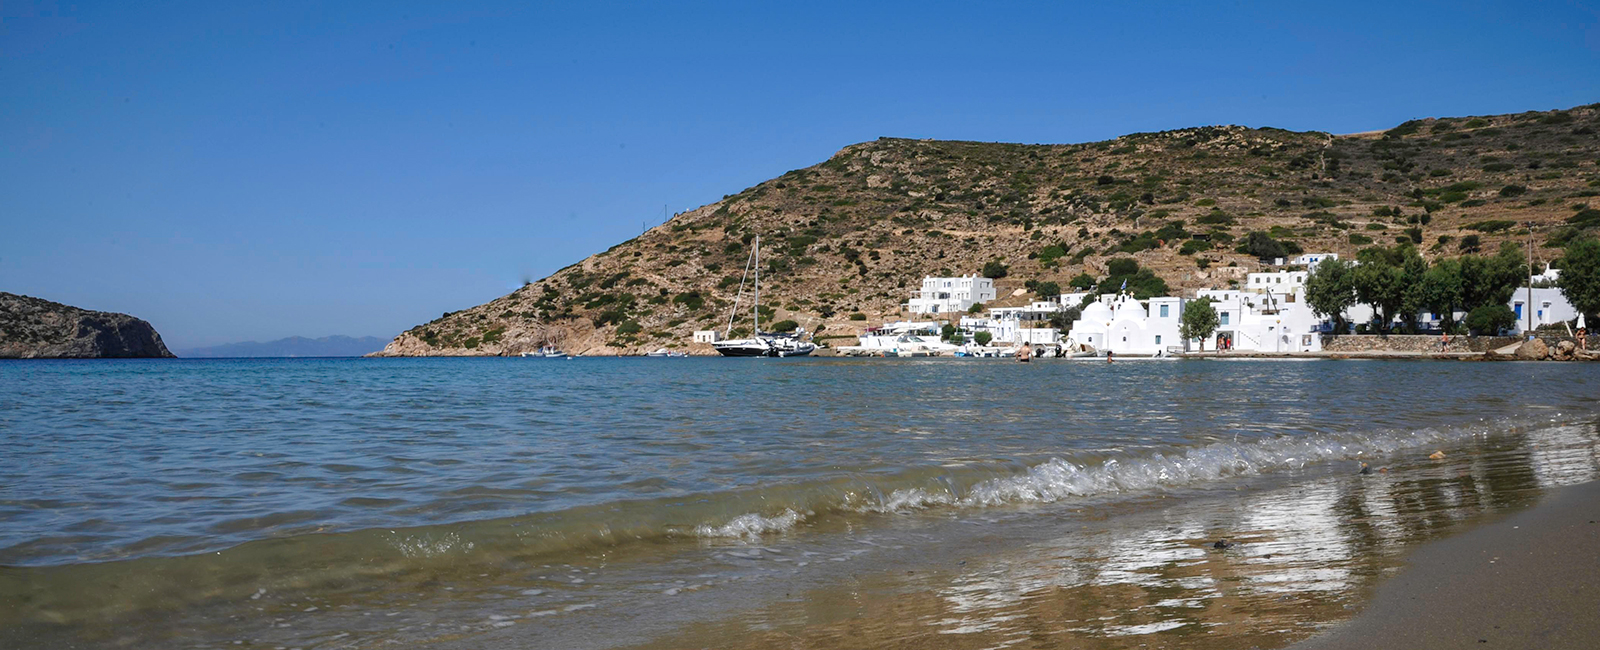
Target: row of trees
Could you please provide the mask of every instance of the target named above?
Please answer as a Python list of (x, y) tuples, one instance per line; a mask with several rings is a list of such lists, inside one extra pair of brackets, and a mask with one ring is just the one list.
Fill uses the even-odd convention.
[[(1307, 303), (1320, 316), (1333, 319), (1338, 332), (1346, 330), (1345, 311), (1360, 302), (1374, 309), (1372, 326), (1376, 331), (1389, 332), (1398, 318), (1401, 331), (1415, 333), (1420, 329), (1419, 314), (1425, 312), (1437, 313), (1446, 332), (1493, 333), (1513, 326), (1516, 317), (1506, 305), (1515, 291), (1528, 280), (1529, 270), (1520, 247), (1507, 241), (1495, 256), (1466, 256), (1427, 263), (1412, 245), (1402, 244), (1392, 247), (1370, 247), (1359, 252), (1355, 263), (1336, 259), (1322, 262), (1308, 278), (1306, 287)], [(1562, 260), (1561, 291), (1579, 311), (1593, 316), (1600, 307), (1600, 241), (1582, 240), (1569, 245)], [(1457, 323), (1454, 318), (1456, 310), (1468, 313), (1464, 323)]]

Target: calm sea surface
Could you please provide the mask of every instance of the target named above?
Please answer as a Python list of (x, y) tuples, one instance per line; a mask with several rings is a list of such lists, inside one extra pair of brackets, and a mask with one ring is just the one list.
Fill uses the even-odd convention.
[[(182, 647), (374, 647), (393, 645), (541, 647), (696, 646), (805, 640), (805, 645), (888, 645), (931, 634), (930, 646), (981, 647), (1006, 641), (1019, 620), (1051, 619), (1056, 643), (1084, 637), (1240, 642), (1287, 642), (1339, 614), (1406, 546), (1535, 499), (1542, 489), (1600, 477), (1600, 364), (1367, 361), (1085, 361), (645, 359), (383, 359), (3, 362), (0, 373), (0, 647)], [(1204, 613), (1252, 595), (1216, 590), (1218, 561), (1244, 585), (1266, 570), (1260, 598), (1293, 595), (1296, 615), (1259, 626)], [(1037, 610), (1039, 592), (1072, 604), (1129, 597), (1108, 583), (1151, 594), (1151, 600), (1097, 611)], [(840, 608), (864, 588), (899, 609)], [(1244, 539), (1235, 551), (1211, 553), (1211, 539)], [(1388, 471), (1358, 476), (1359, 461)], [(815, 606), (799, 618), (785, 603)], [(1105, 613), (1145, 611), (1125, 621)]]

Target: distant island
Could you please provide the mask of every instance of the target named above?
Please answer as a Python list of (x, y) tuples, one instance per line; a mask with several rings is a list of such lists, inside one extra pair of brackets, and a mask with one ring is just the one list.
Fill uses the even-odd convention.
[(216, 346), (178, 350), (179, 356), (186, 358), (236, 358), (259, 357), (357, 357), (382, 350), (389, 340), (370, 336), (357, 338), (337, 335), (313, 339), (299, 336), (293, 336), (269, 342), (257, 342), (253, 341), (225, 344)]
[(165, 346), (159, 334), (148, 322), (125, 314), (87, 310), (29, 296), (0, 292), (0, 358), (26, 359), (67, 358), (170, 358), (174, 356)]

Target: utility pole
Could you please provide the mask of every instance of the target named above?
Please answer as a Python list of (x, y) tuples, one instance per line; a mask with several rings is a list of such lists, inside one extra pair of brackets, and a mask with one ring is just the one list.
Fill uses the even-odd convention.
[(1534, 329), (1533, 324), (1533, 290), (1532, 286), (1533, 282), (1533, 239), (1532, 235), (1533, 231), (1533, 222), (1526, 222), (1528, 230), (1527, 248), (1528, 256), (1528, 280), (1527, 297), (1525, 309), (1529, 325), (1525, 333), (1531, 338)]

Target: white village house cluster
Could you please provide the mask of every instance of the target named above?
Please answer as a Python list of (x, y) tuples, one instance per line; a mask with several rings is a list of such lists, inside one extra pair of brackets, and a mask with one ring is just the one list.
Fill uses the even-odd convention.
[[(1077, 292), (1045, 297), (1025, 306), (984, 308), (983, 304), (997, 298), (994, 280), (976, 275), (946, 278), (926, 277), (904, 308), (913, 315), (930, 320), (890, 323), (869, 330), (858, 338), (860, 345), (840, 349), (847, 353), (951, 354), (975, 353), (989, 346), (1049, 346), (1076, 353), (1158, 356), (1187, 351), (1227, 349), (1248, 352), (1279, 353), (1321, 351), (1323, 334), (1333, 333), (1333, 321), (1319, 317), (1306, 301), (1306, 283), (1311, 271), (1323, 260), (1339, 258), (1335, 253), (1313, 253), (1294, 258), (1287, 270), (1248, 273), (1238, 288), (1197, 290), (1193, 298), (1162, 296), (1139, 300), (1125, 292), (1109, 293)], [(1514, 332), (1577, 318), (1577, 312), (1557, 288), (1518, 288), (1508, 305), (1518, 318)], [(1202, 297), (1210, 300), (1217, 317), (1217, 329), (1204, 341), (1182, 339), (1179, 320), (1187, 307)], [(1371, 306), (1357, 303), (1346, 312), (1346, 323), (1370, 322), (1375, 314)], [(960, 341), (982, 341), (983, 346), (951, 344), (940, 340), (947, 321), (960, 333)], [(1426, 327), (1439, 327), (1440, 314), (1420, 313), (1417, 321)], [(1535, 286), (1556, 281), (1558, 271), (1549, 269), (1533, 278)], [(1077, 320), (1059, 328), (1061, 312), (1078, 307)], [(982, 313), (968, 313), (977, 304)], [(1527, 314), (1531, 294), (1533, 314)]]

